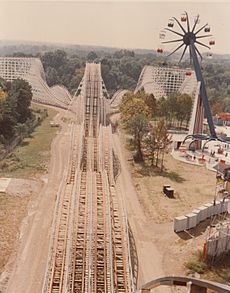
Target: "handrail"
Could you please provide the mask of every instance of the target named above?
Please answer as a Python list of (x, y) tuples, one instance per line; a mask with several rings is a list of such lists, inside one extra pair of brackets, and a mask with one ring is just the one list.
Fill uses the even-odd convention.
[(197, 286), (195, 287), (210, 289), (221, 293), (225, 293), (230, 292), (230, 286), (211, 281), (209, 281), (201, 279), (192, 278), (188, 277), (172, 276), (166, 276), (168, 277), (163, 277), (156, 279), (153, 280), (147, 283), (141, 287), (141, 293), (148, 293), (153, 289), (162, 285), (173, 286), (177, 285), (178, 286), (187, 286), (189, 282), (190, 286)]

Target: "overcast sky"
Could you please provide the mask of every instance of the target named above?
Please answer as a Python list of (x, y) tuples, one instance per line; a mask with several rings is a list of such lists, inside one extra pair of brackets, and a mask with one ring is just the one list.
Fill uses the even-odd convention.
[[(201, 18), (201, 25), (207, 22), (210, 24), (216, 43), (212, 51), (215, 53), (230, 53), (230, 1), (221, 2), (207, 1), (203, 2), (195, 1), (162, 1), (158, 2), (154, 1), (86, 1), (8, 1), (0, 1), (0, 40), (24, 40), (44, 42), (50, 42), (109, 46), (127, 48), (143, 48), (155, 50), (160, 45), (159, 36), (159, 31), (167, 25), (168, 19), (172, 16), (180, 17), (181, 13), (186, 10), (192, 18), (199, 13)], [(167, 39), (174, 39), (171, 34)]]

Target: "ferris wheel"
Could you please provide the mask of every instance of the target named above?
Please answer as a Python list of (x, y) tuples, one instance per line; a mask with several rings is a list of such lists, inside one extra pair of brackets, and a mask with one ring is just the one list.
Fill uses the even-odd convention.
[[(175, 16), (169, 19), (167, 27), (160, 32), (159, 37), (161, 41), (161, 45), (157, 49), (157, 53), (162, 54), (164, 50), (163, 44), (177, 43), (179, 45), (171, 53), (167, 55), (167, 57), (171, 56), (176, 52), (183, 48), (184, 49), (179, 60), (179, 64), (185, 55), (187, 49), (189, 49), (190, 63), (192, 59), (192, 54), (191, 50), (194, 49), (199, 56), (202, 61), (203, 57), (199, 50), (199, 47), (204, 47), (210, 50), (211, 46), (215, 45), (215, 41), (210, 33), (211, 29), (208, 23), (198, 28), (197, 26), (200, 24), (200, 16), (198, 15), (194, 17), (194, 23), (191, 28), (191, 22), (186, 11), (181, 16), (179, 21)], [(181, 37), (179, 38), (165, 41), (167, 35), (167, 31), (174, 35)], [(212, 58), (212, 53), (210, 51), (205, 55), (209, 58)], [(209, 38), (208, 44), (204, 43), (203, 40), (205, 38)]]
[[(201, 69), (200, 62), (203, 58), (201, 53), (199, 50), (200, 47), (204, 47), (210, 50), (211, 46), (215, 45), (215, 39), (207, 39), (213, 36), (210, 33), (211, 29), (208, 23), (200, 26), (200, 18), (198, 14), (194, 19), (194, 22), (192, 26), (187, 12), (183, 12), (180, 19), (173, 17), (169, 19), (168, 24), (166, 28), (160, 32), (159, 36), (162, 44), (167, 44), (176, 43), (178, 46), (170, 53), (166, 56), (168, 57), (172, 55), (181, 49), (183, 49), (182, 53), (180, 57), (179, 62), (180, 63), (184, 57), (188, 48), (190, 59), (190, 63), (192, 63), (195, 71), (197, 81), (200, 83), (200, 92), (199, 96), (198, 107), (196, 111), (196, 116), (195, 127), (193, 131), (193, 134), (188, 136), (198, 140), (219, 140), (216, 133), (209, 104), (208, 97)], [(209, 128), (209, 135), (203, 135), (203, 126), (204, 112), (207, 119), (208, 124)], [(178, 38), (170, 40), (166, 40), (166, 33), (170, 31), (170, 35), (178, 36)], [(157, 53), (161, 54), (165, 51), (162, 46), (158, 46)], [(209, 40), (208, 44), (204, 43), (203, 39)], [(212, 56), (212, 53), (209, 52), (208, 58)]]

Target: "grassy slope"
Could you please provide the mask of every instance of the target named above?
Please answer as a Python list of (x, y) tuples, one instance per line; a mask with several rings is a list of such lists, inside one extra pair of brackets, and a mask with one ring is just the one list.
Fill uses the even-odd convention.
[[(56, 134), (57, 129), (50, 127), (50, 122), (57, 113), (54, 109), (48, 109), (48, 117), (44, 119), (41, 125), (36, 128), (29, 138), (25, 138), (21, 144), (5, 159), (1, 162), (0, 167), (0, 176), (14, 177), (18, 177), (27, 178), (33, 176), (34, 174), (43, 172), (46, 170), (48, 161), (50, 156), (50, 149), (51, 143)], [(38, 108), (44, 108), (41, 106), (32, 106)]]
[[(56, 128), (51, 128), (49, 123), (57, 113), (56, 110), (48, 109), (48, 117), (43, 120), (42, 124), (35, 129), (30, 138), (26, 138), (9, 156), (0, 163), (0, 176), (28, 178), (45, 171), (50, 155), (50, 147), (57, 130)], [(15, 246), (16, 240), (19, 236), (19, 228), (24, 217), (26, 216), (28, 203), (31, 199), (31, 196), (14, 196), (4, 193), (0, 193), (0, 248), (1, 246), (0, 255), (0, 273), (2, 272), (12, 253), (16, 248)], [(33, 106), (33, 108), (45, 108), (41, 106)]]
[(230, 254), (229, 254), (224, 257), (217, 263), (215, 265), (207, 264), (206, 263), (201, 261), (201, 251), (196, 251), (189, 261), (185, 264), (185, 266), (189, 271), (190, 272), (196, 272), (200, 274), (202, 279), (207, 279), (218, 282), (223, 283), (229, 283), (230, 281)]

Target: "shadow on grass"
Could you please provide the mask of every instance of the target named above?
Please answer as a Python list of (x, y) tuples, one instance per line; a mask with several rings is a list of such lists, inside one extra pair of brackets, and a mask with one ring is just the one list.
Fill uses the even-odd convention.
[(211, 219), (207, 219), (199, 224), (195, 227), (186, 231), (184, 231), (176, 233), (180, 238), (184, 240), (188, 240), (194, 238), (195, 238), (204, 234), (208, 226), (210, 226), (213, 220)]
[(184, 178), (177, 173), (173, 171), (164, 170), (162, 171), (158, 168), (154, 166), (150, 166), (143, 163), (144, 164), (140, 164), (140, 169), (137, 171), (140, 175), (145, 176), (160, 176), (168, 178), (173, 181), (178, 183), (182, 183), (186, 180)]
[(177, 173), (173, 171), (169, 171), (165, 170), (163, 171), (159, 174), (163, 177), (169, 178), (171, 180), (178, 183), (182, 183), (186, 180), (184, 178)]

